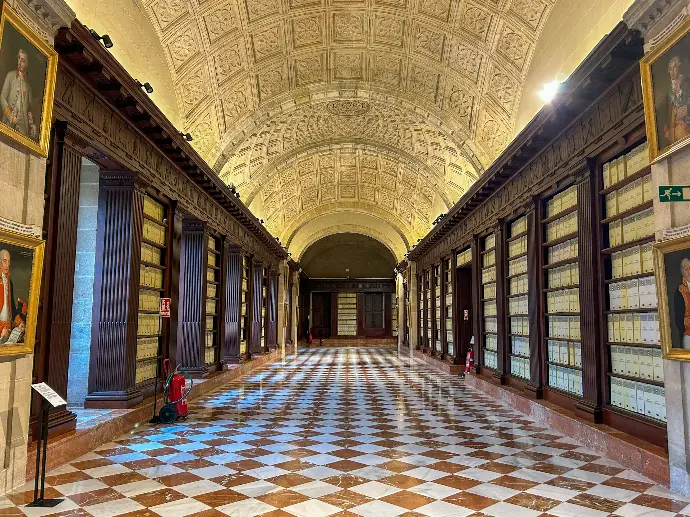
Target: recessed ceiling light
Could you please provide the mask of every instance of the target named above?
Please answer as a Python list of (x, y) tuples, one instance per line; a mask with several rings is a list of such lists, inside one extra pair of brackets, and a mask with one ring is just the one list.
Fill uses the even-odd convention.
[(539, 93), (542, 100), (547, 103), (552, 101), (555, 97), (560, 89), (561, 83), (557, 81), (552, 81), (545, 84), (543, 88)]

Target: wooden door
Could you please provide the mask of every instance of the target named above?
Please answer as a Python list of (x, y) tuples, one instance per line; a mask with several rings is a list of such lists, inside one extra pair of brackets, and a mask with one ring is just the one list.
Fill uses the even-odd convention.
[(312, 293), (312, 324), (311, 329), (313, 338), (328, 338), (331, 334), (331, 292), (327, 293)]
[(384, 293), (362, 293), (360, 296), (361, 303), (360, 304), (360, 335), (367, 337), (383, 337), (385, 334), (385, 318)]

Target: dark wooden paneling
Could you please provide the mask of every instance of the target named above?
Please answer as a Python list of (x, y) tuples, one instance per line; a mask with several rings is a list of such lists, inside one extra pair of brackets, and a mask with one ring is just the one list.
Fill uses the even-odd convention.
[[(169, 224), (168, 237), (167, 242), (171, 243), (167, 250), (170, 265), (168, 279), (168, 293), (171, 299), (170, 311), (171, 315), (167, 322), (167, 338), (163, 344), (163, 356), (170, 359), (171, 363), (174, 365), (180, 364), (180, 355), (178, 352), (178, 335), (180, 311), (179, 303), (180, 281), (181, 245), (182, 235), (183, 215), (177, 202), (173, 201), (170, 207), (170, 215), (172, 224)], [(162, 328), (166, 329), (166, 322), (164, 319)]]
[(583, 400), (576, 404), (578, 415), (596, 422), (602, 422), (602, 385), (599, 373), (601, 368), (601, 358), (599, 350), (599, 329), (598, 325), (599, 303), (598, 293), (600, 281), (598, 263), (598, 251), (596, 247), (596, 233), (598, 229), (595, 206), (596, 196), (591, 195), (595, 188), (594, 177), (587, 166), (584, 172), (585, 178), (577, 185), (578, 217), (578, 242), (580, 285), (582, 361), (583, 367), (582, 377), (583, 381)]
[[(51, 148), (47, 165), (46, 192), (46, 207), (43, 226), (46, 230), (46, 248), (41, 295), (41, 311), (39, 311), (38, 338), (36, 342), (33, 377), (35, 382), (46, 382), (66, 399), (68, 377), (74, 284), (81, 170), (81, 156), (65, 142), (68, 137), (66, 122), (57, 121), (52, 132)], [(51, 411), (49, 419), (49, 434), (59, 434), (76, 428), (76, 415), (62, 406)], [(32, 391), (31, 424), (30, 430), (33, 437), (41, 406), (41, 397)]]
[(184, 220), (183, 225), (181, 248), (179, 305), (180, 311), (178, 329), (178, 360), (182, 369), (196, 376), (204, 375), (208, 373), (204, 358), (205, 294), (204, 290), (207, 258), (205, 225), (198, 221), (190, 221)]
[(261, 312), (263, 302), (262, 298), (263, 264), (260, 262), (253, 262), (250, 270), (252, 287), (251, 288), (252, 294), (251, 301), (252, 313), (250, 333), (249, 354), (258, 354), (262, 353), (261, 344), (262, 317)]
[(505, 285), (506, 271), (506, 259), (507, 255), (506, 242), (506, 225), (505, 220), (501, 219), (496, 230), (495, 235), (496, 249), (495, 253), (496, 267), (496, 299), (497, 321), (497, 368), (494, 379), (501, 384), (504, 384), (508, 376), (509, 368), (509, 345), (506, 312), (507, 314), (507, 294)]
[(134, 171), (101, 171), (97, 232), (96, 269), (94, 288), (94, 310), (89, 378), (89, 394), (85, 402), (85, 407), (130, 407), (142, 401), (143, 395), (135, 386), (138, 299), (140, 274), (139, 270), (142, 234), (144, 188)]
[(278, 292), (278, 274), (276, 270), (271, 270), (268, 278), (269, 282), (268, 291), (268, 306), (267, 310), (268, 316), (267, 341), (267, 345), (270, 350), (274, 350), (277, 345), (277, 314)]
[(235, 363), (240, 362), (240, 344), (239, 327), (242, 278), (242, 252), (240, 247), (231, 245), (227, 240), (224, 244), (224, 282), (222, 295), (224, 299), (223, 316), (222, 347), (221, 356), (223, 363)]
[(542, 249), (542, 232), (538, 230), (541, 217), (542, 204), (537, 197), (533, 202), (534, 208), (527, 213), (527, 239), (528, 253), (527, 258), (528, 266), (528, 304), (530, 367), (530, 379), (526, 386), (526, 392), (533, 398), (541, 398), (543, 393), (543, 366), (541, 326), (540, 320), (541, 308), (540, 304), (542, 298), (541, 293)]
[(473, 326), (471, 338), (474, 339), (473, 349), (474, 357), (475, 371), (479, 373), (479, 366), (482, 360), (481, 351), (482, 353), (482, 320), (480, 304), (481, 292), (481, 270), (480, 241), (479, 236), (475, 235), (472, 242), (472, 306), (473, 310), (472, 319)]

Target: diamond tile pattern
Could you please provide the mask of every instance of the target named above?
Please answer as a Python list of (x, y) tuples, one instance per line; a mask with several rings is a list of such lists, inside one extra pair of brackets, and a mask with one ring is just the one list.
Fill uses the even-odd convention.
[(171, 426), (144, 426), (48, 474), (46, 496), (66, 498), (55, 509), (25, 508), (32, 497), (30, 484), (0, 500), (0, 515), (126, 517), (154, 516), (317, 517), (442, 517), (469, 516), (550, 517), (583, 516), (656, 517), (690, 515), (690, 502), (638, 475), (464, 386), (462, 379), (426, 371), (389, 348), (309, 349), (234, 382), (192, 405), (190, 419)]

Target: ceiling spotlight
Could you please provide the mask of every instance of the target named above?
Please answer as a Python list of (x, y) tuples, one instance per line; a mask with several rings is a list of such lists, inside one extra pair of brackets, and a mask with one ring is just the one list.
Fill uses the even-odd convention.
[(543, 88), (539, 93), (541, 99), (546, 103), (551, 102), (556, 96), (560, 89), (561, 83), (557, 81), (552, 81), (545, 84)]
[(264, 220), (263, 219), (259, 219), (259, 222), (263, 225), (264, 224)]
[(194, 139), (193, 138), (189, 132), (185, 133), (182, 133), (181, 131), (180, 135), (188, 142), (190, 142)]
[(144, 88), (147, 93), (149, 94), (153, 93), (154, 89), (153, 88), (148, 81), (142, 84), (141, 82), (135, 79), (136, 84), (141, 88)]
[(114, 44), (112, 40), (109, 35), (105, 34), (102, 36), (98, 35), (98, 34), (95, 30), (91, 29), (89, 29), (89, 31), (93, 37), (97, 40), (102, 40), (103, 44), (105, 48), (112, 48)]

